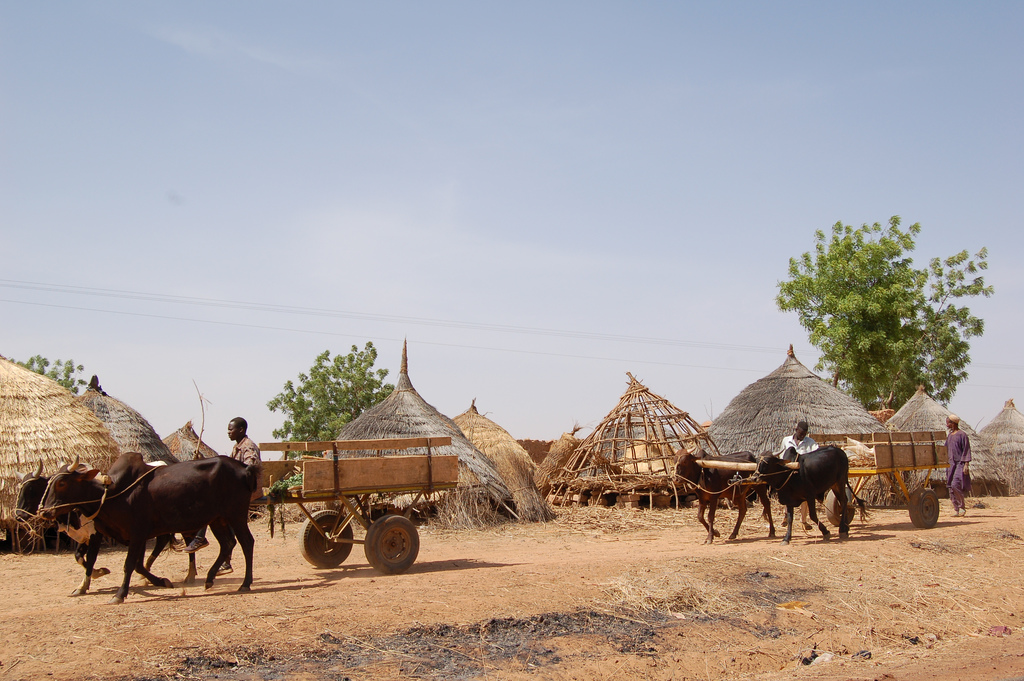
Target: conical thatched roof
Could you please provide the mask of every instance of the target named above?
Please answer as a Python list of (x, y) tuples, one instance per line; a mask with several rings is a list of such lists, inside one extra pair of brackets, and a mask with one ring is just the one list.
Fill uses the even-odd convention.
[[(959, 427), (967, 434), (970, 442), (972, 459), (970, 469), (973, 496), (1007, 494), (1008, 481), (999, 462), (993, 456), (990, 449), (977, 432), (962, 419)], [(920, 386), (917, 391), (896, 413), (887, 423), (891, 431), (935, 431), (944, 430), (947, 416), (952, 413), (926, 393), (924, 387)], [(931, 485), (945, 485), (945, 468), (931, 474)]]
[(702, 448), (713, 453), (717, 451), (707, 433), (687, 413), (649, 390), (628, 372), (629, 382), (627, 389), (615, 407), (576, 449), (552, 482), (553, 494), (559, 496), (586, 491), (592, 498), (607, 493), (674, 493), (675, 458), (677, 450)]
[(575, 425), (572, 431), (564, 434), (550, 446), (547, 455), (538, 467), (534, 477), (540, 494), (545, 497), (550, 493), (552, 485), (551, 480), (562, 473), (566, 464), (582, 442), (575, 435), (580, 429), (580, 425)]
[(119, 446), (104, 426), (88, 408), (77, 402), (71, 392), (52, 380), (25, 368), (0, 356), (0, 483), (0, 527), (12, 527), (15, 522), (13, 513), (17, 497), (17, 480), (14, 474), (34, 472), (42, 460), (44, 474), (51, 474), (63, 464), (72, 462), (76, 457), (102, 470), (107, 470), (120, 453)]
[[(210, 458), (219, 454), (204, 442), (200, 442), (200, 438), (195, 431), (191, 419), (183, 426), (163, 439), (163, 443), (168, 447), (174, 457), (181, 461), (186, 461), (198, 458)], [(196, 456), (197, 449), (200, 454)]]
[(119, 400), (105, 393), (99, 383), (97, 375), (93, 377), (86, 391), (75, 399), (90, 409), (103, 423), (119, 445), (122, 452), (140, 452), (146, 462), (178, 463), (177, 459), (168, 447), (159, 437), (148, 421), (141, 414)]
[(813, 373), (797, 360), (791, 345), (784, 363), (774, 371), (744, 388), (715, 420), (708, 431), (722, 453), (749, 451), (756, 453), (780, 450), (782, 438), (793, 434), (795, 424), (801, 420), (807, 421), (811, 433), (855, 433), (886, 432), (886, 428), (856, 400)]
[(474, 399), (469, 409), (452, 419), (470, 442), (491, 459), (504, 481), (511, 491), (516, 513), (520, 520), (532, 522), (547, 522), (555, 517), (554, 511), (539, 493), (534, 480), (535, 464), (526, 450), (503, 428), (478, 412)]
[(1024, 493), (1024, 416), (1015, 406), (1013, 399), (1009, 399), (1000, 413), (978, 432), (983, 441), (989, 448), (993, 456), (1003, 464), (1003, 471), (1008, 479), (1010, 494), (1017, 495)]
[[(497, 504), (510, 504), (512, 495), (492, 461), (472, 444), (453, 421), (425, 401), (414, 388), (408, 374), (407, 348), (404, 344), (399, 378), (395, 390), (385, 399), (344, 426), (338, 440), (378, 439), (398, 437), (450, 436), (453, 444), (432, 449), (432, 453), (440, 455), (458, 455), (460, 464), (460, 487), (472, 487), (481, 489)], [(385, 452), (385, 454), (408, 455), (426, 453), (415, 448), (398, 452)], [(345, 454), (355, 456), (374, 456), (378, 453), (354, 451)]]

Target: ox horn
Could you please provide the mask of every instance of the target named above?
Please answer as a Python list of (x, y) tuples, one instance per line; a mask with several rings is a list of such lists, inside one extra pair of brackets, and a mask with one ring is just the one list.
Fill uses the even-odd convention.
[(73, 463), (69, 467), (69, 472), (74, 472), (78, 469), (80, 461), (80, 456), (76, 454), (76, 457)]
[(34, 477), (38, 477), (37, 478), (42, 476), (43, 466), (43, 462), (42, 458), (40, 458), (37, 470), (34, 475)]
[(27, 476), (27, 474), (24, 475), (17, 471), (15, 471), (14, 474), (16, 480), (20, 483), (24, 481), (24, 480)]

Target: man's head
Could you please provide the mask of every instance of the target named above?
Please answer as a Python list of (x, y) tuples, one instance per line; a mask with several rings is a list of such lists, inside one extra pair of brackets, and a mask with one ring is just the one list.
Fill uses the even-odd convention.
[(795, 440), (800, 441), (804, 439), (807, 435), (808, 431), (808, 424), (805, 420), (801, 420), (796, 424), (793, 436)]
[(238, 442), (246, 436), (247, 427), (247, 423), (245, 419), (241, 417), (235, 417), (228, 423), (228, 437), (233, 441)]
[(959, 429), (960, 417), (955, 414), (948, 414), (946, 421), (946, 426), (948, 430), (954, 431)]

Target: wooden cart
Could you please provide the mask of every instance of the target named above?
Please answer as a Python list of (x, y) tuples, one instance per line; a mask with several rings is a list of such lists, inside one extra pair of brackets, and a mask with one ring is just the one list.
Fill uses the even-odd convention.
[[(898, 490), (908, 507), (911, 522), (917, 527), (924, 529), (932, 528), (937, 524), (939, 513), (938, 498), (934, 490), (926, 485), (932, 471), (947, 467), (946, 431), (917, 431), (912, 432), (891, 432), (856, 434), (815, 434), (811, 436), (819, 445), (845, 446), (850, 438), (875, 449), (874, 466), (863, 466), (851, 465), (849, 473), (854, 494), (859, 494), (869, 479), (876, 476), (886, 479), (892, 488)], [(919, 472), (923, 473), (911, 491), (903, 474), (908, 472)], [(848, 506), (848, 513), (852, 519), (853, 509)], [(826, 511), (830, 508), (826, 500)]]
[[(367, 561), (383, 574), (399, 574), (409, 569), (418, 555), (419, 539), (417, 531), (409, 516), (415, 503), (431, 493), (456, 487), (458, 482), (458, 457), (454, 455), (432, 455), (431, 448), (452, 444), (450, 436), (369, 440), (260, 443), (261, 451), (316, 452), (316, 456), (263, 462), (263, 485), (268, 488), (275, 482), (302, 473), (302, 483), (274, 496), (272, 502), (296, 504), (306, 516), (301, 531), (301, 554), (315, 567), (334, 568), (347, 559), (354, 544), (363, 544)], [(381, 456), (381, 451), (425, 448), (428, 454), (416, 456)], [(376, 451), (378, 456), (345, 458), (343, 452), (357, 450)], [(306, 504), (323, 502), (340, 504), (340, 508), (330, 508), (310, 512)], [(404, 511), (396, 507), (395, 501), (402, 496), (412, 496)], [(366, 531), (363, 539), (354, 539), (353, 523), (357, 523)], [(378, 518), (373, 511), (384, 506), (390, 511)]]

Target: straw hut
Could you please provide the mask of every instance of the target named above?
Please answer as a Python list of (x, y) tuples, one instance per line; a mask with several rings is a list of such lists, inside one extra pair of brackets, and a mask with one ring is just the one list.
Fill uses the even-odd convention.
[(561, 437), (552, 443), (545, 458), (538, 466), (535, 476), (536, 483), (539, 493), (546, 498), (551, 492), (551, 479), (563, 473), (565, 466), (582, 441), (575, 436), (580, 429), (580, 425), (575, 425), (571, 432), (563, 433)]
[(63, 464), (72, 462), (75, 458), (105, 471), (121, 453), (118, 444), (97, 417), (84, 405), (76, 401), (72, 393), (51, 379), (29, 370), (0, 356), (0, 529), (9, 530), (16, 526), (14, 515), (18, 487), (15, 473), (32, 473), (42, 461), (43, 474), (52, 474)]
[[(449, 492), (445, 498), (452, 503), (442, 509), (442, 515), (448, 514), (452, 526), (475, 526), (500, 520), (497, 516), (490, 515), (488, 508), (511, 511), (512, 495), (492, 461), (469, 441), (454, 422), (425, 401), (414, 388), (408, 374), (407, 347), (404, 343), (399, 379), (393, 392), (386, 398), (344, 426), (337, 439), (342, 440), (377, 439), (399, 437), (413, 437), (450, 436), (452, 444), (432, 449), (432, 453), (440, 455), (457, 455), (459, 459), (459, 487), (453, 497)], [(426, 451), (413, 448), (401, 451), (384, 452), (384, 455), (420, 454)], [(345, 453), (350, 456), (376, 456), (376, 451), (354, 451)]]
[(538, 465), (543, 462), (554, 442), (553, 440), (517, 439), (517, 443), (525, 449), (533, 462)]
[[(970, 442), (972, 459), (970, 467), (970, 474), (972, 486), (971, 496), (1005, 496), (1008, 492), (1008, 481), (1000, 463), (992, 454), (988, 446), (974, 429), (962, 419), (959, 426), (968, 436)], [(896, 431), (937, 431), (944, 430), (947, 416), (952, 413), (926, 393), (923, 386), (919, 386), (916, 392), (896, 413), (887, 423), (890, 429)], [(944, 468), (933, 472), (928, 482), (931, 486), (945, 491), (946, 472)]]
[(163, 443), (168, 447), (174, 457), (181, 461), (191, 460), (197, 458), (210, 458), (219, 454), (200, 439), (193, 427), (191, 419), (183, 426), (163, 439)]
[(74, 397), (78, 402), (84, 405), (97, 416), (117, 442), (122, 452), (139, 452), (147, 462), (178, 463), (177, 459), (168, 447), (159, 437), (148, 421), (138, 412), (114, 397), (109, 396), (99, 384), (98, 377), (94, 375), (84, 394)]
[(979, 435), (997, 460), (1001, 461), (1003, 472), (1006, 476), (1010, 494), (1017, 495), (1024, 493), (1024, 416), (1015, 406), (1013, 399), (1008, 399), (1001, 413), (979, 431)]
[(629, 382), (627, 389), (615, 407), (575, 450), (552, 481), (552, 502), (564, 505), (568, 503), (603, 505), (623, 503), (661, 505), (669, 505), (673, 497), (678, 498), (674, 482), (676, 452), (682, 448), (691, 451), (700, 448), (713, 452), (718, 451), (706, 432), (688, 414), (649, 390), (628, 372)]
[(839, 390), (806, 368), (796, 357), (790, 345), (784, 363), (773, 372), (749, 385), (737, 395), (714, 421), (709, 430), (711, 437), (723, 453), (750, 451), (755, 453), (780, 451), (782, 438), (793, 434), (795, 424), (801, 420), (807, 421), (811, 433), (857, 433), (886, 432), (886, 428), (855, 399)]
[(554, 519), (555, 513), (537, 489), (534, 478), (536, 467), (528, 452), (503, 428), (478, 412), (474, 398), (469, 409), (453, 419), (455, 423), (474, 446), (489, 457), (510, 490), (515, 504), (515, 512), (521, 521), (544, 522)]

